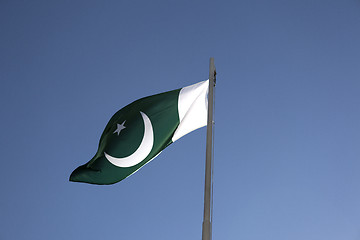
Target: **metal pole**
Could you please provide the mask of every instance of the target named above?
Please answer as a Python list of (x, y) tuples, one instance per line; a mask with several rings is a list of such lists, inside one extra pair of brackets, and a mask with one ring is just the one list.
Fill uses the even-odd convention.
[(215, 83), (215, 74), (214, 58), (210, 58), (209, 75), (209, 81), (208, 104), (208, 117), (207, 126), (206, 149), (206, 155), (205, 174), (205, 178), (204, 201), (204, 213), (202, 235), (202, 240), (212, 240), (212, 230), (211, 213), (212, 191), (212, 175), (211, 177), (212, 171), (212, 139), (213, 117), (213, 90)]

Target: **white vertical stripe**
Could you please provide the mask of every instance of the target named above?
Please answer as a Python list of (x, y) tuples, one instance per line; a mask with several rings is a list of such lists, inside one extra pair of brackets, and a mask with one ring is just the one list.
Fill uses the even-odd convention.
[(207, 99), (208, 93), (209, 79), (190, 86), (185, 87), (180, 90), (178, 102), (178, 110), (180, 123), (172, 138), (173, 142), (190, 132), (207, 125), (207, 113), (208, 103)]

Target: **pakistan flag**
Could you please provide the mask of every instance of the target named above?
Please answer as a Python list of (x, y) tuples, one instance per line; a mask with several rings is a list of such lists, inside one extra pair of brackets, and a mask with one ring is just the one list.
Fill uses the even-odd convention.
[(96, 154), (89, 162), (79, 167), (73, 171), (70, 177), (70, 181), (97, 184), (112, 184), (122, 180), (134, 173), (158, 155), (162, 150), (181, 137), (194, 130), (207, 125), (207, 98), (209, 82), (210, 81), (206, 80), (190, 86), (175, 90), (139, 99), (121, 109), (113, 115), (103, 131)]

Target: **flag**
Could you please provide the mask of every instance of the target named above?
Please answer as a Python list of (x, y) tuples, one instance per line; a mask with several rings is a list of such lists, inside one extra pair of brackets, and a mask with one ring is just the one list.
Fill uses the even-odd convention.
[(95, 155), (90, 161), (74, 170), (70, 176), (70, 181), (77, 182), (82, 182), (94, 184), (112, 184), (121, 181), (134, 173), (157, 156), (165, 148), (178, 139), (190, 132), (199, 128), (207, 125), (208, 92), (209, 80), (206, 80), (187, 87), (142, 98), (133, 102), (116, 112), (109, 121), (102, 134), (99, 143), (98, 149)]

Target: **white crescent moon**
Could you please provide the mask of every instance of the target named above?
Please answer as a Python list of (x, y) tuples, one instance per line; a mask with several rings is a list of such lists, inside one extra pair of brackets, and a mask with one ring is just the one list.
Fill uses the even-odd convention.
[(117, 158), (110, 155), (105, 152), (104, 151), (105, 156), (109, 162), (116, 166), (125, 168), (127, 167), (131, 167), (139, 163), (145, 159), (148, 156), (152, 149), (154, 141), (153, 128), (150, 120), (146, 114), (142, 112), (140, 112), (143, 119), (144, 125), (144, 135), (140, 145), (136, 151), (132, 154), (126, 157), (122, 158)]

